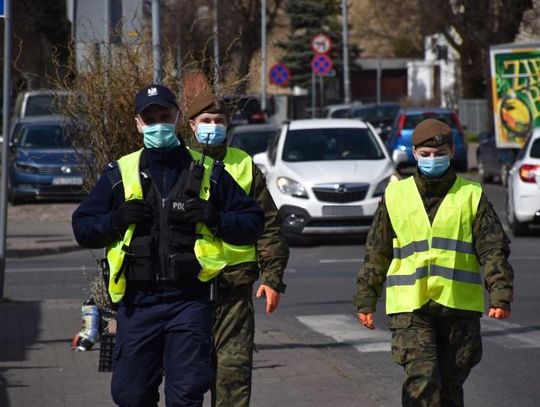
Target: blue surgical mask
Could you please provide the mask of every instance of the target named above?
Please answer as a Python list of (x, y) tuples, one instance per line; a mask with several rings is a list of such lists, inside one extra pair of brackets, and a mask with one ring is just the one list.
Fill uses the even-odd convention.
[(195, 135), (199, 143), (204, 144), (213, 145), (217, 145), (222, 143), (226, 138), (226, 127), (221, 124), (205, 123), (201, 123), (197, 125), (196, 133)]
[(176, 125), (173, 123), (159, 123), (157, 124), (147, 125), (142, 128), (143, 134), (143, 141), (146, 148), (169, 149), (181, 145), (176, 133)]
[(440, 155), (442, 156), (428, 157), (418, 157), (418, 166), (421, 172), (428, 177), (433, 178), (437, 178), (446, 172), (450, 165), (450, 159), (449, 155)]

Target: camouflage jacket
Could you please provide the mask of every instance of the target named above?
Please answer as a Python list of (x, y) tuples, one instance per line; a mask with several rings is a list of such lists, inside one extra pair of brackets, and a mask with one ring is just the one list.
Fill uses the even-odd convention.
[[(482, 193), (473, 225), (473, 233), (474, 245), (478, 260), (483, 270), (485, 285), (489, 292), (489, 306), (510, 309), (510, 304), (513, 298), (513, 270), (508, 261), (510, 240), (504, 232), (502, 224), (487, 197)], [(354, 301), (358, 312), (375, 312), (377, 299), (381, 296), (388, 269), (393, 258), (393, 250), (392, 241), (396, 236), (393, 230), (385, 202), (382, 200), (375, 214), (372, 225), (367, 238), (365, 259), (357, 278), (357, 291)], [(430, 179), (416, 172), (414, 179), (421, 196), (431, 223), (445, 195), (456, 180), (456, 173), (451, 169), (440, 179)], [(472, 311), (465, 311), (446, 309), (450, 313), (472, 313)]]
[[(281, 219), (277, 208), (266, 186), (266, 179), (258, 167), (254, 164), (251, 188), (249, 195), (259, 204), (265, 213), (265, 227), (263, 233), (257, 242), (258, 263), (245, 263), (227, 267), (219, 277), (219, 288), (224, 289), (247, 284), (253, 284), (259, 277), (259, 271), (262, 276), (261, 283), (267, 285), (279, 292), (284, 292), (286, 286), (283, 282), (283, 275), (289, 258), (289, 249), (284, 236), (281, 231)], [(226, 154), (226, 148), (223, 144), (218, 146), (212, 146), (207, 149), (207, 154), (217, 160), (223, 160)], [(201, 145), (189, 139), (191, 147), (201, 152)]]

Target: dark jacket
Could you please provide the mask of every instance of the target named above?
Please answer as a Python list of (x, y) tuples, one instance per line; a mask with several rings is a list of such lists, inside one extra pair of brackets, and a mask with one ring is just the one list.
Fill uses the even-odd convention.
[[(116, 161), (108, 165), (105, 171), (87, 197), (72, 215), (72, 226), (76, 240), (81, 246), (91, 248), (101, 248), (105, 247), (120, 237), (113, 227), (111, 220), (111, 214), (124, 200), (124, 192)], [(219, 222), (215, 232), (218, 237), (232, 244), (253, 244), (262, 233), (264, 226), (264, 214), (259, 205), (246, 195), (239, 185), (234, 181), (227, 172), (223, 170), (217, 182), (211, 182), (209, 200), (219, 212)], [(143, 154), (155, 182), (163, 197), (167, 195), (181, 172), (187, 170), (192, 160), (190, 155), (185, 147), (182, 145), (166, 152), (150, 149), (144, 149)]]
[[(473, 242), (478, 260), (482, 268), (486, 287), (489, 292), (489, 306), (510, 309), (513, 293), (513, 270), (508, 261), (510, 240), (505, 233), (498, 217), (487, 197), (482, 194), (473, 224)], [(393, 249), (392, 240), (396, 235), (392, 227), (386, 205), (383, 199), (376, 212), (372, 225), (366, 241), (366, 253), (364, 263), (358, 274), (357, 283), (357, 293), (355, 297), (355, 304), (359, 312), (375, 312), (377, 299), (381, 296), (388, 269), (393, 258)], [(429, 218), (432, 222), (442, 201), (456, 179), (456, 174), (451, 168), (439, 179), (430, 179), (416, 172), (414, 178)], [(471, 311), (455, 311), (460, 314), (467, 313), (479, 314)]]

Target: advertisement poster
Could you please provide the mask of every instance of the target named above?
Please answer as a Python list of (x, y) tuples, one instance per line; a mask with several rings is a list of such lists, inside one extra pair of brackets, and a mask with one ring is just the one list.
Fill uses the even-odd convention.
[(534, 127), (540, 126), (540, 43), (538, 44), (509, 44), (490, 47), (490, 59), (492, 94), (492, 103), (494, 118), (496, 143), (498, 148), (519, 148), (523, 146), (526, 138)]

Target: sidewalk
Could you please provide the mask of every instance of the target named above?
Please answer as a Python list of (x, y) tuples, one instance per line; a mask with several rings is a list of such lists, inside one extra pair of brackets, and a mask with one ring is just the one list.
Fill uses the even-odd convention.
[(26, 257), (66, 252), (80, 249), (73, 236), (71, 225), (71, 215), (77, 206), (77, 203), (45, 204), (38, 204), (8, 206), (8, 215), (6, 249), (7, 257)]

